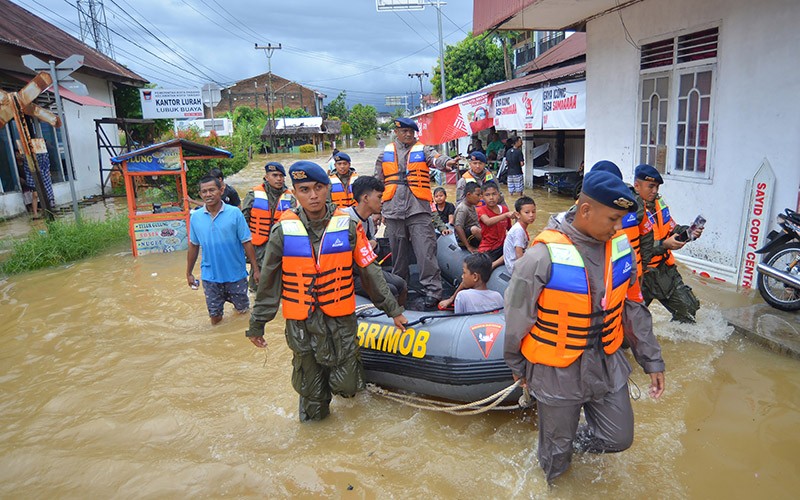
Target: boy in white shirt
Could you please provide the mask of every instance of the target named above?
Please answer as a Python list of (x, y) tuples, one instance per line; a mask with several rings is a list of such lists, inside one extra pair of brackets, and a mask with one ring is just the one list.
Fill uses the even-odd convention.
[(514, 265), (517, 259), (521, 257), (530, 243), (530, 239), (527, 230), (529, 225), (535, 221), (536, 217), (536, 205), (533, 199), (524, 195), (516, 201), (515, 206), (516, 216), (518, 220), (507, 233), (503, 248), (504, 262), (509, 273), (513, 272)]
[(462, 289), (455, 294), (454, 300), (455, 314), (481, 312), (503, 308), (503, 297), (498, 291), (488, 290), (486, 284), (491, 277), (492, 269), (492, 262), (489, 256), (485, 254), (479, 253), (467, 256), (463, 262)]

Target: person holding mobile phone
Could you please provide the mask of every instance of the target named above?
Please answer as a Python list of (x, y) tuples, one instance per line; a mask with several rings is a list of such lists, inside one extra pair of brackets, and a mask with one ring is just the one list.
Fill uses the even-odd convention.
[[(682, 249), (691, 236), (692, 240), (699, 238), (704, 230), (701, 224), (697, 226), (688, 233), (689, 227), (678, 225), (672, 217), (668, 206), (658, 191), (664, 181), (659, 172), (650, 165), (643, 164), (636, 167), (634, 185), (639, 207), (637, 215), (640, 233), (640, 245), (643, 273), (641, 285), (644, 301), (648, 306), (656, 298), (672, 315), (673, 322), (693, 323), (700, 304), (690, 287), (685, 284), (676, 266), (672, 251)], [(681, 239), (683, 234), (687, 235), (685, 239)]]

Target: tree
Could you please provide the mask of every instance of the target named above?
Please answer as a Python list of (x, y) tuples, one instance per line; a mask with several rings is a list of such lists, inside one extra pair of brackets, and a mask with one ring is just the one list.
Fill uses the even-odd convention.
[(349, 113), (346, 104), (346, 91), (341, 91), (338, 96), (327, 104), (324, 108), (325, 114), (328, 116), (335, 116), (339, 118), (345, 122), (348, 118)]
[[(470, 33), (465, 39), (454, 45), (447, 46), (445, 52), (445, 81), (447, 97), (450, 98), (470, 92), (492, 83), (504, 80), (504, 62), (502, 49), (494, 40), (488, 37), (475, 37)], [(433, 95), (441, 98), (441, 86), (439, 76), (439, 61), (432, 72)]]
[(353, 130), (353, 136), (360, 138), (377, 134), (377, 111), (373, 106), (369, 105), (355, 104), (350, 111), (348, 123), (350, 124)]

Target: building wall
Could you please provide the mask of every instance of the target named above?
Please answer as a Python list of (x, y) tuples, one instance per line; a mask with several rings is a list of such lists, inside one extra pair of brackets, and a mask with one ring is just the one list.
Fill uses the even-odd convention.
[[(77, 197), (82, 198), (100, 193), (100, 182), (98, 156), (94, 119), (116, 116), (114, 108), (79, 105), (62, 98), (67, 126), (69, 131), (75, 177), (75, 186)], [(108, 81), (78, 73), (77, 78), (86, 85), (90, 96), (110, 104), (114, 103), (112, 90)], [(0, 217), (7, 217), (26, 212), (21, 192), (13, 191), (0, 194)], [(53, 183), (56, 205), (72, 203), (69, 183), (65, 181)], [(107, 133), (114, 144), (119, 144), (116, 132), (107, 129)], [(103, 160), (108, 166), (108, 155), (103, 153)]]
[[(245, 106), (267, 110), (267, 102), (266, 98), (268, 90), (269, 74), (264, 74), (243, 80), (226, 89), (222, 90), (220, 103), (214, 108), (215, 116), (219, 115), (240, 106)], [(272, 74), (272, 87), (275, 98), (273, 105), (278, 108), (288, 107), (294, 109), (304, 109), (312, 116), (320, 116), (321, 110), (317, 101), (317, 92), (274, 74)]]
[[(800, 149), (796, 140), (800, 133), (800, 69), (795, 63), (800, 34), (795, 25), (800, 16), (800, 3), (793, 0), (775, 0), (756, 2), (745, 0), (670, 1), (646, 0), (624, 9), (621, 13), (630, 36), (638, 45), (674, 36), (686, 30), (695, 31), (714, 23), (719, 25), (719, 44), (713, 96), (709, 167), (712, 176), (707, 180), (694, 180), (667, 174), (661, 191), (678, 223), (690, 223), (698, 213), (703, 213), (708, 221), (703, 238), (686, 246), (679, 254), (695, 265), (723, 278), (733, 280), (740, 265), (740, 253), (744, 236), (743, 212), (747, 203), (746, 185), (766, 157), (778, 178), (769, 216), (771, 221), (786, 207), (796, 207), (800, 180)], [(599, 159), (610, 159), (619, 165), (628, 181), (632, 182), (633, 170), (638, 161), (639, 81), (639, 50), (628, 43), (618, 13), (592, 20), (587, 27), (587, 105), (586, 164), (590, 165)]]

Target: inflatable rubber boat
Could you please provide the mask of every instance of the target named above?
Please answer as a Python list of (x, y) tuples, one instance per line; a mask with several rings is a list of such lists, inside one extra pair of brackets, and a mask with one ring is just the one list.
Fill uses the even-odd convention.
[[(405, 313), (410, 327), (404, 332), (398, 330), (391, 319), (371, 304), (368, 298), (357, 297), (358, 337), (367, 380), (380, 386), (455, 401), (470, 402), (480, 400), (506, 388), (513, 383), (513, 377), (503, 358), (505, 320), (502, 310), (460, 315), (445, 311), (413, 311), (414, 284), (418, 282), (412, 265), (409, 305)], [(469, 253), (459, 247), (453, 234), (439, 236), (437, 243), (437, 254), (446, 296), (450, 296), (461, 280), (463, 258)], [(511, 278), (504, 265), (493, 272), (487, 287), (503, 294)], [(509, 396), (515, 400), (519, 397), (519, 390)]]

